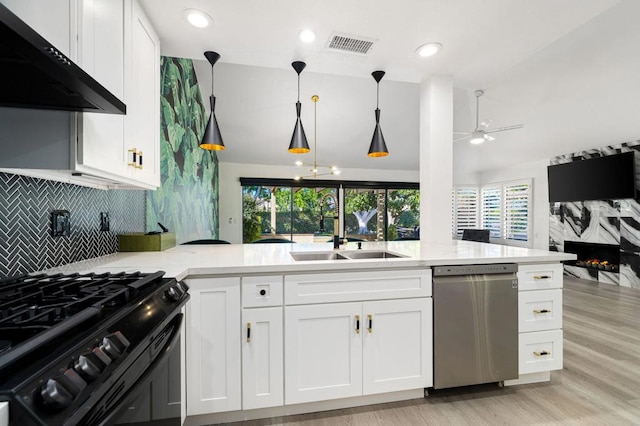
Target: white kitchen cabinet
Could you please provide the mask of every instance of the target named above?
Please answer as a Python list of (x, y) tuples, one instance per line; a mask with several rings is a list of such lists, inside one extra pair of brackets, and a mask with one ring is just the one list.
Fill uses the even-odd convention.
[(280, 406), (284, 404), (283, 325), (283, 316), (282, 307), (261, 308), (243, 309), (242, 318), (243, 330), (242, 355), (242, 408), (246, 410), (269, 407)]
[[(127, 115), (5, 108), (0, 116), (0, 125), (3, 129), (0, 142), (6, 149), (0, 163), (2, 171), (104, 188), (129, 188), (156, 189), (160, 184), (160, 64), (160, 47), (159, 40), (137, 0), (57, 0), (48, 2), (45, 8), (40, 0), (0, 0), (14, 12), (101, 84), (127, 105)], [(132, 152), (136, 152), (136, 164), (132, 160)]]
[(357, 396), (362, 394), (362, 303), (343, 303), (300, 306), (285, 306), (285, 404), (291, 404)]
[(432, 305), (430, 297), (369, 302), (323, 304), (285, 307), (285, 374), (286, 404), (300, 403), (421, 388), (432, 386)]
[(125, 50), (125, 58), (130, 58), (130, 64), (126, 67), (125, 79), (128, 83), (126, 87), (126, 94), (127, 114), (125, 122), (125, 135), (124, 154), (127, 159), (131, 149), (136, 151), (138, 162), (137, 166), (127, 166), (130, 174), (134, 180), (153, 189), (160, 186), (160, 57), (160, 42), (158, 37), (141, 7), (137, 1), (133, 1), (131, 12), (131, 44), (126, 46), (130, 51)]
[(187, 393), (186, 409), (187, 415), (196, 415), (241, 409), (241, 333), (240, 278), (232, 277), (230, 278), (202, 278), (185, 280), (190, 287), (191, 300), (187, 307), (186, 330), (186, 373)]
[(76, 48), (75, 43), (71, 43), (72, 38), (70, 30), (75, 23), (75, 16), (76, 0), (47, 0), (44, 8), (42, 0), (0, 0), (0, 4), (5, 6), (44, 38), (55, 46), (59, 51), (72, 60), (76, 61)]
[(432, 308), (432, 299), (428, 298), (415, 299), (363, 302), (363, 318), (365, 327), (363, 329), (363, 395), (429, 387), (433, 385), (432, 364), (433, 345), (432, 332), (433, 317)]
[(519, 378), (505, 381), (504, 385), (514, 385), (539, 382), (550, 380), (550, 371), (563, 369), (562, 294), (563, 279), (562, 270), (562, 264), (542, 264), (520, 265), (518, 269), (518, 300)]
[[(113, 94), (127, 104), (125, 93), (125, 12), (128, 16), (132, 0), (78, 0), (78, 53), (77, 64)], [(129, 109), (127, 105), (127, 118), (123, 115), (96, 113), (83, 113), (77, 115), (77, 164), (78, 171), (91, 174), (105, 172), (118, 176), (127, 176), (127, 164), (124, 151), (125, 137), (125, 118), (130, 120)]]

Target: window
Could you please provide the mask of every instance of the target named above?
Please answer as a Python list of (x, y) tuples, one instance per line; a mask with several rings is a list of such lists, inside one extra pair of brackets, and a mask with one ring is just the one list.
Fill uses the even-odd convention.
[(501, 234), (501, 189), (500, 185), (495, 187), (483, 187), (481, 190), (481, 225), (482, 229), (490, 229), (490, 238), (500, 238)]
[(529, 222), (528, 218), (530, 196), (530, 182), (521, 182), (503, 185), (503, 191), (504, 207), (503, 211), (504, 237), (506, 240), (527, 241), (529, 236)]
[(378, 241), (402, 239), (415, 239), (419, 237), (419, 193), (418, 184), (402, 182), (371, 182), (324, 180), (319, 179), (298, 181), (282, 179), (240, 178), (243, 194), (243, 243), (266, 238), (286, 238), (298, 242), (330, 242), (334, 231), (335, 200), (344, 197), (343, 206), (339, 211), (344, 227), (344, 235), (349, 241), (360, 240)]
[(453, 235), (461, 238), (464, 229), (477, 229), (479, 226), (479, 218), (478, 187), (455, 187), (453, 193), (453, 203), (454, 207), (453, 212)]
[(493, 241), (513, 245), (530, 246), (531, 240), (530, 218), (531, 212), (532, 179), (491, 184), (480, 187), (467, 186), (455, 187), (453, 191), (453, 228), (454, 236), (460, 238), (464, 229), (482, 228), (490, 230), (490, 237)]

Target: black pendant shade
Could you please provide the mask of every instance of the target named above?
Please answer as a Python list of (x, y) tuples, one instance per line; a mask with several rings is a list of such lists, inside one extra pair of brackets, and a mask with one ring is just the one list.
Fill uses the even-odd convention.
[(385, 74), (385, 71), (374, 71), (372, 75), (377, 84), (377, 103), (375, 113), (376, 124), (368, 153), (368, 157), (384, 157), (389, 155), (389, 154), (379, 122), (380, 120), (380, 109), (378, 108), (379, 98), (379, 83)]
[(296, 61), (291, 64), (298, 76), (298, 100), (296, 103), (296, 112), (297, 116), (295, 125), (288, 151), (295, 154), (306, 153), (310, 151), (309, 145), (306, 136), (300, 117), (301, 113), (300, 92), (300, 74), (306, 66), (305, 62)]
[(223, 141), (215, 114), (215, 105), (216, 99), (213, 93), (213, 67), (220, 57), (218, 53), (211, 51), (204, 52), (204, 54), (208, 61), (210, 62), (212, 71), (212, 87), (210, 99), (211, 112), (209, 118), (204, 134), (199, 146), (204, 149), (211, 150), (224, 150), (225, 146)]

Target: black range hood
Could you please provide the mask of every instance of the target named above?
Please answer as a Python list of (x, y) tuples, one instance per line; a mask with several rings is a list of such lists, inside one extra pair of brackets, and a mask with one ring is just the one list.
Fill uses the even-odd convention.
[(125, 104), (43, 38), (35, 31), (4, 6), (0, 4), (0, 106), (41, 109), (120, 114), (126, 114)]

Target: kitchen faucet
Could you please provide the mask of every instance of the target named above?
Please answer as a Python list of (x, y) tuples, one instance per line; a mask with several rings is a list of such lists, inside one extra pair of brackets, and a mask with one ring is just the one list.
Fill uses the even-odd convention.
[(320, 230), (322, 231), (324, 228), (324, 218), (323, 209), (324, 203), (327, 198), (331, 198), (334, 202), (334, 214), (333, 218), (334, 220), (333, 243), (333, 248), (338, 250), (340, 243), (341, 239), (339, 233), (340, 229), (339, 220), (339, 206), (337, 198), (333, 193), (327, 193), (322, 196), (319, 202), (321, 215), (320, 220)]

